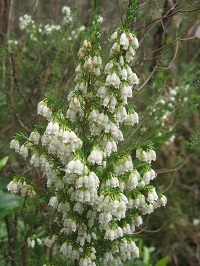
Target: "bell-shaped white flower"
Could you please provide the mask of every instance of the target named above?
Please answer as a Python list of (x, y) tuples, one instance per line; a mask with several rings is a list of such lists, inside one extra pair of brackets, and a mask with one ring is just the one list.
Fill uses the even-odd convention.
[(57, 208), (59, 203), (57, 197), (53, 196), (55, 197), (51, 197), (48, 204), (53, 208), (56, 209)]
[(12, 140), (10, 143), (10, 147), (11, 149), (15, 149), (16, 152), (19, 152), (20, 148), (19, 141), (15, 140)]
[(138, 84), (139, 84), (139, 80), (136, 74), (135, 73), (131, 73), (133, 74), (129, 76), (130, 83), (133, 85)]
[(117, 37), (117, 31), (116, 31), (111, 35), (110, 39), (111, 41), (115, 41)]
[(132, 49), (137, 49), (139, 47), (139, 43), (137, 38), (135, 37), (134, 36), (132, 41), (131, 42), (131, 46), (134, 48)]
[(126, 44), (127, 38), (126, 34), (124, 33), (122, 33), (120, 37), (120, 45), (124, 46)]

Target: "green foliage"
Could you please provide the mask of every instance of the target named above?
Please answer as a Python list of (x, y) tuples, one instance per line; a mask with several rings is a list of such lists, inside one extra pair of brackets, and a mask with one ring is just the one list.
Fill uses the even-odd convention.
[(126, 14), (126, 17), (124, 21), (124, 28), (127, 29), (130, 27), (131, 20), (135, 17), (139, 17), (140, 15), (140, 13), (138, 11), (140, 4), (140, 0), (131, 0), (129, 5), (128, 10)]
[(0, 199), (1, 203), (0, 212), (0, 219), (1, 219), (17, 211), (21, 207), (23, 203), (23, 199), (20, 196), (12, 195), (8, 193), (1, 191), (0, 192)]
[(7, 156), (3, 157), (5, 158), (0, 159), (0, 171), (4, 168), (7, 162), (9, 157)]
[[(1, 204), (0, 209), (0, 219), (2, 219), (6, 217), (6, 216), (15, 212), (22, 206), (23, 201), (22, 197), (14, 195), (12, 195), (6, 191), (7, 192), (5, 192), (8, 182), (5, 180), (0, 176), (0, 200)], [(8, 155), (0, 160), (0, 171), (5, 167), (8, 160)]]
[(182, 142), (182, 146), (187, 152), (187, 153), (195, 155), (197, 158), (200, 157), (200, 127), (197, 127), (195, 131), (195, 128), (194, 131), (190, 137), (189, 140), (184, 140), (186, 141)]
[(145, 245), (142, 240), (139, 240), (140, 254), (140, 259), (133, 260), (129, 260), (126, 264), (125, 262), (125, 266), (167, 266), (168, 264), (168, 258), (166, 257), (164, 257), (158, 260), (156, 259), (152, 256), (156, 249), (154, 248), (156, 247), (149, 247), (145, 246)]

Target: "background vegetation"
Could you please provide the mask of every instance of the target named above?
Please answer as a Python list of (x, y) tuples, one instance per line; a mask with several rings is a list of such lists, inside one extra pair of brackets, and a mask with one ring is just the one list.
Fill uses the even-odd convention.
[[(167, 208), (156, 210), (154, 214), (147, 218), (140, 234), (135, 235), (140, 245), (142, 258), (136, 262), (131, 261), (126, 265), (178, 265), (183, 266), (187, 265), (196, 266), (200, 264), (200, 212), (199, 208), (200, 200), (200, 176), (199, 155), (200, 151), (199, 106), (200, 80), (199, 57), (200, 53), (199, 44), (200, 37), (199, 14), (200, 6), (199, 1), (174, 0), (148, 1), (140, 1), (139, 15), (132, 23), (133, 28), (140, 42), (140, 47), (133, 67), (140, 79), (140, 83), (134, 92), (133, 100), (140, 115), (140, 122), (134, 132), (127, 132), (125, 146), (140, 140), (150, 140), (154, 142), (158, 158), (154, 166), (158, 175), (156, 185), (164, 191), (168, 199)], [(38, 245), (33, 249), (28, 248), (27, 240), (30, 235), (36, 234), (42, 238), (43, 234), (42, 226), (46, 209), (41, 201), (35, 199), (23, 198), (7, 194), (6, 185), (20, 169), (21, 173), (33, 178), (39, 186), (45, 186), (43, 176), (25, 161), (15, 155), (9, 148), (9, 143), (16, 131), (25, 131), (29, 134), (38, 120), (36, 111), (38, 102), (42, 99), (47, 92), (58, 98), (65, 106), (68, 93), (74, 86), (74, 70), (77, 64), (77, 54), (80, 44), (88, 32), (92, 17), (92, 1), (44, 1), (0, 0), (0, 108), (1, 112), (0, 123), (0, 174), (0, 265), (42, 265), (51, 261), (56, 265), (64, 265), (57, 256), (52, 249), (47, 249)], [(123, 15), (129, 5), (129, 1), (105, 1), (101, 0), (99, 12), (104, 19), (102, 26), (102, 43), (105, 59), (108, 55), (109, 45), (108, 37), (123, 20)], [(19, 26), (19, 17), (30, 14), (35, 26), (22, 30)], [(73, 12), (73, 22), (63, 23), (63, 15), (61, 11), (63, 6), (70, 6)], [(45, 25), (61, 25), (60, 30), (52, 30), (48, 35)]]

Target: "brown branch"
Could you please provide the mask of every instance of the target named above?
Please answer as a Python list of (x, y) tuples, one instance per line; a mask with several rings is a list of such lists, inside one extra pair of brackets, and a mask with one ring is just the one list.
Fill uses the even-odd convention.
[[(168, 30), (165, 29), (168, 29), (171, 22), (171, 21), (168, 16), (172, 14), (174, 8), (176, 7), (177, 3), (178, 2), (174, 3), (171, 7), (171, 1), (165, 0), (164, 6), (163, 9), (164, 10), (162, 14), (162, 20), (159, 21), (161, 22), (160, 24), (157, 28), (153, 37), (154, 41), (153, 46), (154, 47), (153, 51), (153, 55), (154, 59), (153, 58), (152, 63), (150, 69), (152, 70), (158, 61), (160, 61), (162, 55), (159, 49), (161, 47), (166, 44), (167, 34), (168, 36)], [(167, 10), (167, 12), (164, 11)], [(157, 57), (158, 55), (158, 59)]]
[(161, 174), (170, 172), (174, 172), (180, 170), (186, 163), (190, 155), (187, 155), (184, 159), (182, 163), (178, 166), (174, 168), (169, 169), (169, 168), (160, 169), (155, 171), (157, 175), (158, 174)]
[[(13, 103), (13, 99), (14, 89), (16, 82), (16, 77), (15, 72), (12, 55), (12, 47), (10, 42), (8, 42), (8, 57), (10, 68), (9, 83), (9, 87), (7, 91), (7, 103), (10, 108), (12, 116), (12, 124), (14, 121), (14, 117), (17, 118), (17, 119), (19, 123), (22, 127), (30, 132), (30, 131), (24, 124), (21, 119), (19, 114), (18, 114), (16, 109)], [(11, 27), (11, 23), (13, 7), (14, 0), (11, 0), (10, 2), (10, 6), (8, 20), (8, 26), (7, 31), (8, 41), (10, 38)]]
[(153, 23), (159, 21), (159, 20), (163, 20), (165, 18), (169, 18), (173, 16), (178, 13), (184, 12), (185, 13), (194, 12), (200, 10), (200, 7), (195, 9), (189, 10), (178, 10), (173, 13), (172, 13), (168, 15), (168, 14), (154, 20), (145, 25), (145, 27), (143, 26), (138, 29), (135, 30), (138, 31), (139, 31), (144, 28), (147, 27)]
[(158, 65), (160, 61), (161, 60), (157, 60), (157, 64), (156, 65), (152, 71), (147, 79), (139, 88), (135, 88), (136, 91), (138, 91), (142, 89), (149, 81), (152, 77), (158, 67)]
[(13, 234), (12, 236), (9, 220), (7, 215), (5, 218), (5, 220), (6, 226), (8, 238), (9, 249), (8, 258), (12, 266), (16, 266), (15, 261), (13, 258), (14, 249), (13, 244)]

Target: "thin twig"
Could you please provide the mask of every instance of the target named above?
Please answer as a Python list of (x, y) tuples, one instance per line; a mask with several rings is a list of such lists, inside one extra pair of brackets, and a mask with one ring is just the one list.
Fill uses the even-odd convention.
[(175, 60), (178, 53), (178, 48), (179, 48), (178, 44), (179, 44), (177, 39), (176, 46), (176, 47), (174, 55), (172, 60), (169, 66), (164, 68), (165, 67), (159, 67), (159, 69), (164, 70), (170, 69), (173, 65), (173, 63)]
[(158, 65), (160, 61), (161, 60), (157, 60), (157, 64), (156, 65), (147, 79), (139, 88), (135, 88), (136, 91), (138, 91), (142, 89), (148, 82), (152, 77), (158, 67)]
[(161, 174), (170, 172), (174, 172), (180, 170), (186, 163), (190, 155), (186, 156), (181, 164), (177, 167), (169, 169), (169, 168), (160, 169), (155, 171), (157, 175), (158, 174)]
[[(168, 15), (169, 14), (165, 14), (165, 15), (150, 22), (146, 25), (144, 26), (147, 27), (153, 23), (157, 21), (162, 20), (165, 18), (169, 18), (173, 16), (178, 13), (184, 12), (185, 13), (194, 12), (200, 10), (200, 7), (195, 9), (189, 10), (178, 10), (173, 13)], [(143, 26), (138, 29), (135, 31), (139, 31), (145, 27)]]

